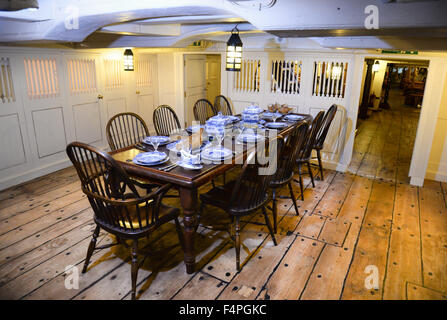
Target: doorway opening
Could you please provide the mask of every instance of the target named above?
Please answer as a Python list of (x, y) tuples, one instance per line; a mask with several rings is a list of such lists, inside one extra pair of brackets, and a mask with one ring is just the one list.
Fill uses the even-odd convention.
[(221, 54), (188, 54), (184, 56), (184, 97), (185, 127), (190, 126), (194, 120), (193, 107), (196, 101), (200, 99), (207, 99), (212, 105), (216, 96), (221, 94)]
[(409, 183), (410, 179), (408, 175), (410, 167), (425, 87), (429, 65), (429, 61), (411, 60), (401, 60), (365, 59), (362, 87), (360, 96), (358, 117), (352, 157), (348, 170), (362, 176), (400, 182)]

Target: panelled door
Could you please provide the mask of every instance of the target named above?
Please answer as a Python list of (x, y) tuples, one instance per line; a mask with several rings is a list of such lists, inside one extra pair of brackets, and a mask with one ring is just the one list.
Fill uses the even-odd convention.
[(193, 109), (194, 104), (197, 100), (202, 99), (207, 97), (206, 90), (206, 55), (184, 55), (184, 87), (185, 91), (184, 96), (184, 105), (186, 124), (187, 126), (191, 125), (194, 120)]
[(70, 114), (72, 110), (65, 104), (66, 100), (63, 80), (65, 76), (64, 64), (62, 62), (61, 55), (46, 53), (44, 51), (37, 53), (19, 55), (22, 62), (22, 69), (20, 72), (25, 78), (22, 83), (23, 102), (27, 125), (31, 141), (31, 148), (33, 167), (40, 167), (51, 163), (67, 161), (65, 149), (68, 142), (74, 140), (72, 124)]
[(153, 121), (153, 111), (158, 105), (158, 87), (157, 85), (158, 81), (157, 72), (157, 57), (153, 54), (140, 54), (136, 56), (135, 65), (135, 89), (137, 104), (137, 108), (136, 113), (142, 117), (148, 126), (151, 133), (155, 132)]
[(102, 131), (103, 121), (107, 116), (104, 109), (101, 108), (100, 99), (97, 71), (100, 62), (98, 54), (86, 53), (68, 53), (64, 55), (64, 59), (67, 82), (68, 105), (72, 112), (75, 140), (99, 147), (104, 147), (107, 143)]
[(136, 112), (133, 110), (129, 110), (129, 106), (127, 100), (129, 87), (126, 84), (130, 83), (127, 78), (134, 76), (132, 71), (124, 71), (123, 59), (121, 55), (116, 55), (114, 56), (107, 56), (102, 59), (102, 69), (99, 96), (101, 101), (100, 102), (101, 106), (104, 110), (105, 117), (103, 121), (103, 127), (105, 128), (107, 123), (110, 118), (119, 113), (130, 111)]
[(221, 83), (221, 59), (220, 55), (206, 55), (206, 85), (207, 99), (212, 103), (214, 103), (214, 100), (217, 95), (220, 95), (221, 89), (220, 87)]
[(31, 157), (29, 150), (28, 134), (26, 128), (26, 122), (22, 104), (21, 89), (19, 84), (22, 79), (19, 78), (20, 72), (22, 68), (23, 61), (14, 54), (10, 54), (7, 50), (6, 52), (0, 52), (0, 190), (3, 182), (8, 178), (22, 172), (27, 169), (27, 162)]

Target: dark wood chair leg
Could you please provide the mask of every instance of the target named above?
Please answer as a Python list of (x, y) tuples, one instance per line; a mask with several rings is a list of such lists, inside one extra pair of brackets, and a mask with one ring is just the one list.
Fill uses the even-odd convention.
[(138, 256), (137, 258), (138, 250), (138, 240), (134, 239), (133, 242), (131, 253), (131, 258), (132, 256), (131, 263), (131, 283), (132, 287), (131, 292), (131, 296), (132, 300), (136, 300), (136, 287), (138, 271)]
[(277, 243), (274, 232), (269, 219), (267, 213), (264, 206), (263, 208), (262, 206), (262, 210), (265, 220), (265, 222), (270, 233), (275, 246), (277, 245)]
[[(293, 190), (291, 182), (289, 182), (288, 185), (289, 190), (291, 199), (292, 199), (295, 210), (296, 211), (296, 215), (299, 215), (298, 207), (297, 205), (296, 198), (293, 193)], [(275, 228), (275, 232), (276, 234), (276, 230)]]
[(275, 235), (277, 232), (277, 204), (276, 193), (276, 189), (273, 189), (272, 192), (272, 204), (273, 222), (273, 228)]
[(175, 218), (175, 225), (179, 240), (182, 250), (184, 251), (185, 248), (184, 243), (184, 239), (181, 225), (180, 224), (178, 218)]
[(236, 267), (237, 271), (239, 271), (241, 270), (240, 265), (240, 232), (239, 217), (236, 217), (235, 222), (235, 241), (236, 259)]
[(318, 148), (317, 151), (317, 155), (319, 166), (321, 181), (325, 180), (324, 179), (323, 172), (323, 168), (322, 163), (320, 150)]
[(299, 179), (301, 194), (301, 200), (304, 201), (304, 191), (302, 175), (302, 171), (301, 162), (298, 166)]
[(310, 177), (311, 177), (312, 186), (315, 188), (315, 186), (313, 174), (311, 168), (310, 161), (307, 161), (307, 165), (309, 172)]
[(87, 270), (88, 265), (90, 261), (90, 259), (95, 249), (98, 235), (99, 235), (100, 227), (97, 225), (93, 233), (93, 235), (90, 243), (88, 249), (87, 254), (82, 272), (83, 273), (85, 273)]

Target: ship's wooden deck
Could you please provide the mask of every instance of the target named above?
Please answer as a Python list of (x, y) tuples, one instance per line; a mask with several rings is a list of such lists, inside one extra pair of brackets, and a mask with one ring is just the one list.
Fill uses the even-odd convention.
[[(409, 186), (407, 175), (418, 118), (418, 114), (414, 109), (398, 106), (374, 114), (360, 125), (355, 144), (355, 152), (348, 174), (326, 171), (325, 181), (317, 180), (313, 189), (306, 178), (305, 202), (299, 200), (300, 216), (295, 216), (291, 200), (280, 199), (280, 221), (278, 231), (278, 246), (274, 247), (265, 227), (247, 223), (242, 232), (243, 245), (242, 256), (245, 261), (241, 272), (235, 272), (234, 250), (227, 233), (206, 227), (224, 225), (227, 220), (222, 212), (208, 208), (196, 240), (198, 273), (186, 275), (182, 254), (173, 225), (168, 225), (140, 245), (151, 252), (138, 274), (138, 299), (447, 299), (447, 211), (446, 202), (447, 184), (427, 180), (422, 188)], [(65, 289), (65, 270), (67, 266), (76, 266), (81, 269), (93, 228), (92, 211), (81, 190), (74, 168), (68, 168), (19, 186), (0, 192), (0, 298), (19, 299), (130, 299), (130, 256), (126, 248), (118, 246), (95, 252), (87, 274), (80, 274), (79, 289)], [(366, 288), (365, 279), (374, 275), (377, 270), (378, 288)], [(108, 234), (102, 233), (99, 239), (102, 244), (114, 241)], [(252, 222), (262, 218), (254, 214)], [(294, 185), (298, 196), (299, 185)], [(173, 205), (178, 200), (168, 199)]]

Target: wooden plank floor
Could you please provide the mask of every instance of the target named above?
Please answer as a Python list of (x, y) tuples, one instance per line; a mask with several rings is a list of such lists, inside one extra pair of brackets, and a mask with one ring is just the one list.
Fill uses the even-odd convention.
[[(182, 254), (173, 225), (166, 225), (147, 240), (141, 242), (140, 247), (151, 253), (138, 273), (138, 299), (440, 299), (447, 299), (447, 227), (446, 184), (427, 180), (422, 189), (408, 185), (407, 174), (417, 122), (417, 113), (407, 107), (398, 106), (375, 114), (361, 124), (355, 143), (355, 154), (348, 174), (326, 171), (324, 181), (318, 180), (314, 189), (306, 176), (305, 201), (298, 200), (300, 215), (296, 216), (290, 199), (279, 200), (278, 246), (274, 246), (266, 227), (250, 223), (262, 220), (262, 216), (256, 214), (246, 219), (242, 234), (241, 258), (244, 262), (242, 272), (236, 272), (234, 249), (227, 233), (210, 227), (224, 226), (228, 219), (223, 212), (208, 207), (197, 236), (196, 246), (198, 271), (191, 275), (186, 274)], [(81, 269), (93, 227), (92, 211), (81, 191), (74, 168), (68, 168), (19, 186), (0, 192), (0, 299), (130, 299), (130, 255), (125, 248), (117, 246), (96, 252), (87, 273), (79, 275), (79, 289), (65, 289), (65, 279), (68, 274)], [(99, 238), (100, 244), (111, 243), (115, 239), (103, 232)], [(294, 184), (295, 195), (299, 195), (299, 186)], [(176, 206), (178, 199), (167, 200)]]

